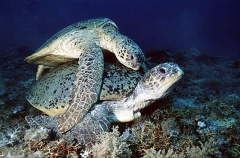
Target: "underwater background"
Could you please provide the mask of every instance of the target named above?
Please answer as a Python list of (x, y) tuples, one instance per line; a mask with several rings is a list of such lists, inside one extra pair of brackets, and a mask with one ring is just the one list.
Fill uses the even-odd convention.
[(153, 48), (170, 49), (180, 49), (184, 48), (195, 47), (207, 54), (219, 56), (235, 56), (239, 55), (240, 43), (240, 23), (239, 19), (240, 15), (240, 1), (236, 0), (181, 0), (177, 1), (173, 0), (150, 0), (146, 1), (142, 0), (70, 0), (31, 0), (10, 0), (0, 0), (0, 24), (1, 28), (0, 47), (10, 47), (22, 45), (27, 45), (35, 51), (44, 42), (55, 33), (61, 29), (73, 23), (89, 19), (101, 17), (107, 17), (114, 21), (118, 26), (121, 32), (127, 35), (131, 38), (145, 51)]
[(139, 45), (149, 60), (147, 64), (151, 67), (163, 62), (175, 62), (184, 70), (184, 77), (178, 85), (168, 97), (155, 103), (142, 111), (143, 115), (142, 119), (126, 124), (117, 124), (119, 128), (113, 128), (110, 133), (104, 133), (99, 140), (90, 150), (87, 157), (193, 157), (215, 157), (219, 158), (240, 157), (240, 17), (240, 0), (235, 0), (0, 0), (0, 123), (0, 157), (66, 157), (70, 155), (74, 157), (79, 157), (87, 150), (74, 144), (53, 139), (45, 129), (32, 130), (25, 121), (25, 116), (32, 115), (36, 116), (42, 113), (30, 105), (25, 98), (26, 93), (34, 83), (37, 67), (24, 62), (25, 58), (30, 55), (55, 33), (65, 27), (76, 22), (95, 18), (104, 17), (111, 19), (117, 24), (121, 33), (129, 37)]

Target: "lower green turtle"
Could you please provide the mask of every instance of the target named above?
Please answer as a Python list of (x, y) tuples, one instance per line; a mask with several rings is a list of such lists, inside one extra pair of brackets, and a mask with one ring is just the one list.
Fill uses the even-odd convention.
[(72, 92), (71, 96), (72, 100), (67, 110), (58, 122), (60, 132), (63, 133), (67, 131), (80, 121), (94, 103), (98, 100), (98, 96), (100, 91), (104, 66), (103, 54), (102, 50), (107, 50), (115, 54), (117, 59), (124, 65), (134, 70), (138, 70), (143, 65), (144, 66), (145, 57), (142, 51), (136, 43), (126, 36), (120, 34), (117, 26), (114, 22), (107, 18), (101, 18), (97, 19), (93, 19), (80, 22), (71, 25), (58, 32), (48, 40), (32, 55), (25, 59), (26, 62), (34, 64), (38, 64), (37, 79), (41, 77), (43, 72), (47, 68), (55, 67), (60, 64), (78, 59), (78, 66), (73, 84)]
[[(42, 76), (38, 81), (33, 84), (31, 88), (27, 93), (26, 97), (29, 103), (38, 109), (50, 116), (58, 116), (64, 114), (70, 105), (74, 79), (75, 79), (75, 75), (78, 67), (77, 62), (73, 61), (73, 62), (64, 63), (51, 69)], [(99, 100), (118, 100), (122, 98), (126, 97), (133, 91), (143, 74), (139, 71), (135, 71), (122, 65), (122, 64), (117, 62), (115, 63), (105, 63), (105, 67), (103, 75), (102, 85), (100, 93)]]
[(84, 117), (80, 122), (75, 125), (72, 129), (63, 134), (59, 133), (58, 130), (57, 124), (59, 117), (39, 116), (35, 117), (27, 116), (26, 120), (30, 126), (35, 128), (44, 127), (52, 130), (57, 132), (58, 136), (68, 139), (72, 139), (76, 140), (83, 145), (87, 145), (93, 143), (98, 137), (98, 135), (105, 131), (109, 131), (112, 122), (128, 122), (133, 120), (141, 116), (141, 110), (149, 105), (158, 99), (162, 98), (169, 94), (171, 91), (182, 77), (183, 76), (183, 72), (176, 63), (163, 63), (153, 68), (143, 75), (132, 93), (128, 96), (119, 100), (105, 101), (95, 104)]

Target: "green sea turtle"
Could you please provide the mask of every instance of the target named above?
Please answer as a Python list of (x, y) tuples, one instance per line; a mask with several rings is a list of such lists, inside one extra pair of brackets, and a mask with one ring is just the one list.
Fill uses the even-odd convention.
[(133, 92), (127, 97), (116, 101), (105, 101), (101, 103), (94, 104), (94, 105), (79, 123), (75, 125), (72, 129), (63, 134), (58, 133), (57, 128), (58, 117), (38, 116), (34, 118), (29, 116), (26, 117), (26, 120), (31, 127), (38, 128), (42, 126), (57, 132), (58, 136), (68, 139), (73, 139), (78, 140), (79, 144), (87, 145), (94, 142), (98, 137), (98, 135), (104, 131), (109, 131), (112, 122), (126, 122), (131, 121), (141, 116), (140, 110), (146, 107), (152, 103), (156, 100), (164, 97), (169, 94), (169, 93), (180, 79), (182, 78), (183, 72), (176, 63), (163, 63), (155, 67), (150, 70), (141, 78)]
[[(30, 104), (34, 106), (34, 107), (51, 116), (58, 116), (64, 114), (69, 106), (71, 99), (71, 94), (76, 72), (78, 67), (77, 62), (73, 61), (59, 65), (53, 68), (48, 72), (45, 73), (38, 81), (33, 84), (31, 88), (27, 93), (26, 97)], [(139, 71), (135, 71), (131, 69), (126, 67), (120, 63), (116, 62), (117, 63), (105, 63), (105, 66), (103, 76), (102, 85), (100, 93), (99, 100), (118, 100), (122, 98), (126, 97), (133, 91), (143, 74)]]
[(129, 38), (119, 33), (118, 28), (114, 22), (106, 18), (100, 18), (98, 19), (93, 19), (76, 23), (65, 28), (58, 32), (48, 40), (32, 55), (26, 58), (25, 61), (29, 63), (38, 64), (37, 79), (40, 78), (43, 72), (47, 68), (51, 68), (63, 63), (77, 59), (78, 59), (78, 67), (73, 84), (72, 95), (71, 94), (72, 99), (71, 104), (65, 113), (58, 122), (60, 132), (63, 133), (67, 131), (77, 124), (87, 112), (93, 104), (97, 101), (101, 85), (104, 66), (104, 63), (102, 50), (107, 50), (115, 54), (116, 58), (124, 65), (134, 70), (138, 70), (141, 66), (145, 67), (144, 64), (145, 58), (143, 53), (136, 43)]

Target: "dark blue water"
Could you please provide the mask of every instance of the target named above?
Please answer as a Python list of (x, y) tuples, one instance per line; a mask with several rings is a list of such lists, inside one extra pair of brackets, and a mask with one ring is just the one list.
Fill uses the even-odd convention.
[(23, 45), (28, 45), (34, 50), (40, 46), (51, 36), (58, 31), (66, 26), (79, 21), (100, 17), (107, 17), (113, 20), (119, 27), (121, 32), (134, 40), (144, 51), (155, 48), (162, 49), (182, 49), (194, 47), (198, 49), (203, 53), (219, 56), (240, 56), (240, 0), (160, 0), (84, 0), (10, 0), (0, 0), (0, 24), (1, 28), (0, 33), (0, 48), (4, 48), (9, 47), (13, 48)]

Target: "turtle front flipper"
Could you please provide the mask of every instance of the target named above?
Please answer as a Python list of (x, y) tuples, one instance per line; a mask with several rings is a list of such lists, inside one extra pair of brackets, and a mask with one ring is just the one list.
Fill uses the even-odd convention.
[(103, 54), (101, 50), (97, 45), (93, 44), (84, 45), (87, 47), (81, 47), (79, 51), (84, 52), (84, 54), (80, 57), (78, 62), (79, 66), (76, 75), (74, 83), (73, 81), (72, 99), (72, 103), (71, 101), (70, 105), (65, 114), (64, 113), (58, 122), (58, 129), (60, 133), (64, 133), (69, 130), (79, 122), (84, 116), (88, 111), (90, 108), (98, 99), (102, 82), (102, 79), (104, 67)]

